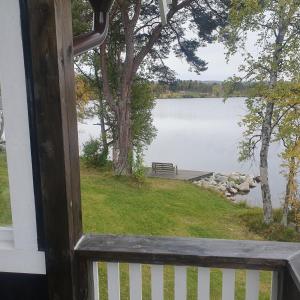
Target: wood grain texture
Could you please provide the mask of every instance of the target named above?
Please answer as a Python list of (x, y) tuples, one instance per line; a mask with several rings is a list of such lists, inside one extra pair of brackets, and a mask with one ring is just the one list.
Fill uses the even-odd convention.
[(177, 265), (189, 265), (205, 267), (231, 268), (238, 269), (279, 270), (287, 266), (289, 257), (300, 250), (300, 244), (296, 243), (265, 242), (255, 241), (243, 241), (221, 240), (186, 238), (173, 238), (134, 236), (91, 235), (85, 235), (76, 249), (76, 255), (94, 260), (127, 262), (136, 263), (164, 264)]
[(43, 247), (46, 253), (46, 264), (49, 298), (58, 300), (73, 299), (86, 299), (88, 294), (86, 278), (90, 272), (86, 268), (89, 264), (82, 264), (81, 277), (78, 276), (79, 263), (74, 259), (74, 247), (82, 233), (80, 194), (79, 160), (77, 124), (74, 81), (71, 9), (71, 1), (57, 0), (24, 0), (23, 3), (27, 8), (29, 27), (29, 45), (31, 52), (32, 77), (31, 82), (32, 105), (31, 110), (32, 128), (36, 129), (30, 132), (34, 137), (39, 170), (39, 178), (35, 178), (35, 184), (40, 185), (40, 191), (38, 195), (44, 228)]

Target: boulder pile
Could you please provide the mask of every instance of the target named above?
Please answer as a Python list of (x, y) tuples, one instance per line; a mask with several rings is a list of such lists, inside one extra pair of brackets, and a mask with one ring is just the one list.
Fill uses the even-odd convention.
[(260, 180), (259, 176), (254, 176), (235, 172), (227, 175), (218, 173), (213, 173), (213, 175), (209, 177), (206, 177), (198, 181), (193, 182), (199, 186), (216, 190), (222, 193), (227, 197), (231, 199), (238, 194), (246, 194), (250, 192), (250, 189), (256, 187)]

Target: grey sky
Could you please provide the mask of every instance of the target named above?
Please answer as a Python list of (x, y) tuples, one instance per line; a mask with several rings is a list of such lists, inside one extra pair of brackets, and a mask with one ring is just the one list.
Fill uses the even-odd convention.
[[(243, 62), (242, 53), (238, 53), (233, 57), (231, 58), (229, 63), (227, 65), (225, 58), (225, 47), (220, 43), (215, 43), (208, 46), (204, 48), (200, 48), (198, 53), (200, 58), (201, 58), (208, 62), (208, 70), (204, 72), (200, 75), (198, 75), (193, 72), (189, 72), (189, 67), (185, 61), (177, 58), (174, 55), (167, 60), (167, 64), (173, 69), (175, 70), (179, 79), (188, 80), (202, 80), (200, 81), (213, 80), (222, 81), (233, 75), (238, 73), (238, 68)], [(255, 45), (255, 40), (257, 39), (257, 35), (253, 33), (249, 33), (248, 38), (247, 46), (247, 50), (253, 54), (257, 54), (257, 48)]]

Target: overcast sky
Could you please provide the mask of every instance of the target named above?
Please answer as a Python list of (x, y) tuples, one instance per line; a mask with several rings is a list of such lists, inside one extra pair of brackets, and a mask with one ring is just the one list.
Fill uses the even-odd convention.
[[(230, 60), (229, 64), (226, 63), (225, 56), (225, 49), (223, 45), (219, 43), (209, 45), (204, 48), (200, 48), (198, 53), (199, 57), (205, 60), (208, 64), (208, 70), (199, 75), (193, 72), (189, 72), (189, 67), (185, 61), (186, 60), (177, 59), (174, 55), (167, 60), (167, 64), (177, 73), (177, 78), (185, 80), (199, 80), (203, 81), (210, 80), (222, 81), (235, 74), (238, 74), (238, 68), (243, 62), (242, 53), (238, 53)], [(255, 55), (257, 52), (257, 47), (255, 46), (256, 34), (251, 33), (248, 35), (247, 50)]]

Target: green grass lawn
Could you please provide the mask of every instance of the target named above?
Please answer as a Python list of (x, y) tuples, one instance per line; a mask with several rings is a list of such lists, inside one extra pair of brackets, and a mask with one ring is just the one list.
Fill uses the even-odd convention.
[(10, 198), (9, 196), (8, 179), (7, 166), (5, 154), (2, 152), (0, 152), (0, 226), (10, 225), (12, 221), (11, 220)]
[[(176, 181), (156, 179), (147, 179), (145, 184), (139, 185), (130, 179), (122, 177), (113, 177), (110, 172), (82, 167), (81, 181), (84, 228), (86, 232), (99, 233), (170, 236), (215, 238), (234, 239), (261, 239), (261, 237), (250, 232), (242, 220), (241, 216), (258, 210), (234, 204), (227, 200), (222, 196), (212, 191), (203, 189), (190, 183)], [(211, 278), (211, 299), (217, 300), (221, 299), (221, 271), (213, 270)], [(188, 282), (189, 290), (188, 299), (197, 299), (197, 268), (190, 267), (188, 271)], [(128, 265), (121, 264), (121, 278), (122, 286), (121, 293), (122, 299), (129, 299), (129, 292)], [(167, 267), (165, 271), (165, 299), (173, 299), (173, 268)], [(238, 271), (236, 283), (236, 299), (240, 300), (244, 299), (245, 291), (245, 271)], [(261, 286), (260, 299), (269, 299), (270, 279), (270, 272), (261, 272)], [(143, 299), (150, 299), (150, 273), (149, 266), (144, 266)], [(106, 290), (106, 277), (105, 264), (101, 264), (100, 273), (102, 299), (107, 299)]]
[[(221, 238), (228, 239), (261, 239), (260, 235), (250, 232), (242, 216), (254, 214), (256, 218), (261, 211), (234, 204), (215, 192), (203, 189), (190, 183), (176, 181), (156, 179), (148, 179), (141, 186), (130, 179), (121, 177), (113, 177), (110, 171), (90, 169), (81, 167), (81, 180), (84, 232), (98, 233), (125, 234), (194, 237)], [(0, 156), (0, 225), (6, 225), (11, 224), (6, 160), (2, 152)], [(211, 277), (211, 299), (217, 300), (221, 299), (221, 270), (213, 270)], [(196, 295), (197, 283), (197, 269), (189, 266), (188, 273), (188, 300), (197, 299)], [(165, 267), (165, 300), (173, 299), (173, 267)], [(128, 265), (121, 264), (121, 277), (122, 287), (121, 291), (122, 299), (129, 299), (129, 292)], [(261, 279), (260, 300), (267, 300), (269, 296), (270, 282), (270, 272), (261, 272)], [(151, 300), (150, 283), (150, 268), (146, 264), (143, 268), (143, 299)], [(236, 283), (236, 299), (240, 300), (244, 299), (245, 287), (245, 271), (238, 271)], [(105, 293), (106, 281), (105, 264), (100, 264), (100, 272), (102, 299), (108, 299)]]
[(201, 189), (197, 186), (186, 182), (157, 179), (147, 179), (146, 183), (141, 186), (129, 179), (121, 177), (113, 177), (110, 172), (89, 169), (82, 167), (81, 181), (84, 228), (86, 232), (94, 232), (118, 234), (156, 235), (171, 236), (237, 239), (259, 239), (258, 235), (251, 234), (238, 217), (248, 209), (242, 206), (236, 205), (227, 200), (213, 191)]

